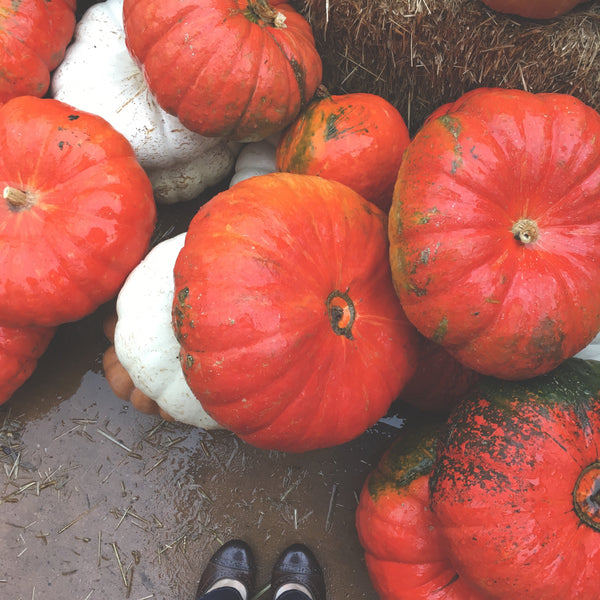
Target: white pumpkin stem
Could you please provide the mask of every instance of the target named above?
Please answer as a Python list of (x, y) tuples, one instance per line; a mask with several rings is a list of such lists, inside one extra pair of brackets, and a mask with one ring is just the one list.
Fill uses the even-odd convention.
[(514, 224), (511, 230), (513, 236), (524, 244), (530, 244), (536, 242), (539, 236), (539, 229), (537, 224), (534, 220), (526, 218), (522, 218)]

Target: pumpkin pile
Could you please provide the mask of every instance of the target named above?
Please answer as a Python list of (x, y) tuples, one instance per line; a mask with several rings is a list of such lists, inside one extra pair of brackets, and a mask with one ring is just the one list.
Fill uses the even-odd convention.
[(432, 430), (403, 432), (364, 485), (356, 515), (356, 525), (373, 585), (383, 600), (546, 599), (592, 600), (598, 596), (594, 573), (600, 568), (600, 363), (572, 357), (591, 346), (600, 328), (600, 114), (569, 94), (533, 94), (518, 90), (484, 88), (472, 91), (433, 112), (408, 146), (400, 167), (389, 217), (390, 259), (396, 292), (409, 319), (428, 340), (441, 346), (464, 366), (479, 374), (454, 401), (448, 418)]
[[(55, 35), (41, 38), (43, 69), (24, 68), (32, 77), (25, 88), (8, 69), (0, 77), (7, 91), (0, 112), (0, 366), (0, 404), (29, 377), (59, 325), (86, 317), (107, 301), (116, 301), (104, 331), (111, 344), (102, 357), (106, 377), (115, 394), (142, 411), (205, 429), (226, 428), (258, 448), (298, 453), (347, 443), (383, 418), (397, 399), (422, 410), (425, 426), (407, 425), (364, 485), (355, 521), (374, 587), (383, 600), (596, 599), (595, 575), (600, 567), (600, 361), (600, 325), (600, 113), (573, 95), (481, 86), (435, 108), (412, 138), (400, 112), (385, 98), (368, 92), (328, 93), (312, 29), (300, 12), (280, 0), (108, 0), (90, 7), (74, 30), (73, 6), (54, 1), (44, 22)], [(186, 232), (150, 246), (157, 218), (156, 204), (188, 201), (226, 181), (231, 181), (198, 207)], [(552, 7), (531, 2), (528, 17), (549, 18), (572, 9), (576, 1)], [(488, 1), (489, 8), (519, 13), (516, 3)], [(49, 99), (43, 74), (54, 69)]]
[(127, 49), (123, 24), (123, 0), (107, 0), (91, 6), (83, 15), (76, 27), (74, 37), (66, 52), (63, 60), (53, 74), (50, 91), (54, 98), (105, 118), (131, 142), (138, 160), (151, 180), (156, 203), (167, 204), (192, 200), (229, 174), (239, 149), (239, 144), (221, 137), (205, 137), (184, 127), (177, 117), (163, 110), (148, 87), (141, 69)]

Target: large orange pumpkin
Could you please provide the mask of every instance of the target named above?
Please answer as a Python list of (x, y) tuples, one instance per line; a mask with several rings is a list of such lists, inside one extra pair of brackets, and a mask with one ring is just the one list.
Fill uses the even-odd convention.
[(241, 141), (257, 141), (280, 131), (293, 120), (312, 97), (321, 80), (322, 66), (309, 23), (288, 4), (278, 0), (221, 0), (125, 0), (123, 14), (127, 46), (144, 71), (149, 87), (164, 110), (177, 116), (186, 127), (205, 136), (222, 136)]
[(538, 94), (506, 89), (476, 89), (435, 112), (411, 141), (401, 165), (389, 219), (390, 257), (395, 285), (407, 315), (423, 335), (439, 343), (471, 369), (502, 378), (518, 380), (547, 372), (589, 344), (600, 328), (600, 114), (572, 96), (561, 94)]
[(57, 100), (20, 96), (0, 106), (0, 188), (4, 195), (0, 206), (0, 324), (15, 327), (40, 326), (50, 327), (82, 318), (115, 295), (128, 274), (146, 253), (154, 228), (156, 209), (149, 179), (138, 162), (129, 142), (101, 117), (77, 110)]
[(358, 436), (383, 416), (416, 367), (416, 332), (405, 317), (391, 283), (385, 214), (345, 185), (315, 176), (275, 173), (244, 180), (206, 202), (191, 222), (175, 266), (174, 327), (181, 345), (181, 362), (188, 384), (210, 416), (251, 444), (265, 448), (298, 452), (344, 443)]

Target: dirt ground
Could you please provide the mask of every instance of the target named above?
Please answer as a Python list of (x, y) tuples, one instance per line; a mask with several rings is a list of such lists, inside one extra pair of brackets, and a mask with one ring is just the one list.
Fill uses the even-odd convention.
[[(255, 449), (227, 431), (209, 432), (140, 413), (114, 395), (103, 376), (101, 360), (108, 343), (102, 332), (103, 317), (114, 307), (111, 303), (84, 320), (61, 326), (33, 376), (0, 409), (0, 599), (5, 600), (74, 600), (121, 599), (192, 600), (203, 565), (222, 542), (234, 537), (246, 539), (255, 550), (259, 567), (257, 597), (269, 598), (270, 569), (280, 551), (292, 542), (302, 541), (313, 548), (324, 566), (330, 599), (375, 600), (354, 526), (354, 512), (364, 479), (398, 431), (398, 422), (406, 416), (397, 406), (381, 421), (357, 439), (342, 446), (298, 455)], [(197, 201), (161, 210), (157, 235), (167, 237), (184, 230), (197, 208), (212, 192)]]

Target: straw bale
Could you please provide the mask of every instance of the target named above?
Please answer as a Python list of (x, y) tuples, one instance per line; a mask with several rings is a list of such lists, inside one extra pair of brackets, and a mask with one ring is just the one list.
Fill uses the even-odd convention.
[(331, 93), (370, 92), (383, 96), (399, 109), (413, 134), (432, 110), (476, 87), (494, 86), (524, 89), (533, 92), (556, 92), (572, 94), (600, 111), (600, 0), (584, 3), (566, 15), (554, 19), (537, 21), (499, 13), (487, 7), (478, 0), (296, 0), (295, 5), (312, 25), (316, 42), (324, 64), (324, 83)]

